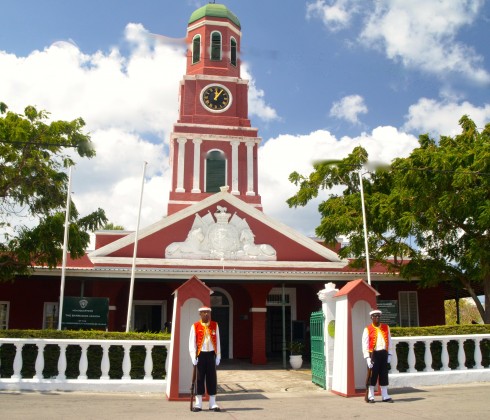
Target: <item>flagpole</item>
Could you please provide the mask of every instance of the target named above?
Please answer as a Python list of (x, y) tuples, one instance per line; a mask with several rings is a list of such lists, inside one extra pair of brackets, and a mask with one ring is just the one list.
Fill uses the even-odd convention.
[(71, 190), (72, 170), (72, 166), (70, 166), (69, 169), (68, 184), (66, 206), (65, 216), (64, 235), (63, 247), (62, 268), (61, 276), (60, 295), (59, 301), (58, 320), (58, 330), (61, 330), (62, 323), (63, 305), (64, 294), (67, 253), (69, 226), (69, 219), (71, 199)]
[(360, 185), (361, 199), (362, 212), (365, 247), (366, 265), (367, 276), (368, 284), (371, 285), (370, 266), (369, 256), (368, 239), (368, 235), (366, 217), (365, 206), (364, 202), (363, 179), (362, 173), (360, 169), (358, 172)]
[(136, 258), (137, 254), (138, 238), (140, 222), (142, 203), (144, 184), (146, 168), (147, 162), (144, 162), (143, 169), (140, 198), (136, 229), (135, 233), (133, 255), (129, 296), (127, 315), (126, 332), (129, 332), (131, 324), (132, 305), (133, 299), (134, 284), (135, 278)]

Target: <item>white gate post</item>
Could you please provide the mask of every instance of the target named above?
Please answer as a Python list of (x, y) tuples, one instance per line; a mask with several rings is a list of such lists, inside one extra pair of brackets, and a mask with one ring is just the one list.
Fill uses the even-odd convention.
[(322, 309), (324, 316), (324, 328), (323, 332), (324, 338), (324, 344), (325, 364), (326, 390), (331, 390), (332, 384), (332, 378), (334, 354), (334, 343), (335, 321), (335, 306), (336, 304), (333, 299), (334, 295), (339, 291), (335, 288), (335, 284), (330, 282), (331, 283), (325, 284), (325, 289), (318, 291), (318, 297), (322, 304)]

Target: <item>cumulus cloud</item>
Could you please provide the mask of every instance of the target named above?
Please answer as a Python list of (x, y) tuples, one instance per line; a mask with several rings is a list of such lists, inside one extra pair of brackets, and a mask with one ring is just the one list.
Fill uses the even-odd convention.
[(457, 37), (464, 27), (476, 21), (484, 1), (480, 0), (429, 1), (423, 0), (382, 0), (375, 2), (368, 2), (360, 8), (358, 0), (338, 0), (334, 1), (318, 0), (314, 3), (307, 5), (307, 17), (319, 17), (328, 29), (335, 30), (348, 27), (354, 15), (359, 15), (361, 19), (360, 31), (358, 35), (358, 41), (368, 47), (382, 51), (388, 59), (400, 62), (404, 67), (417, 69), (442, 77), (448, 74), (458, 74), (469, 80), (484, 84), (490, 83), (490, 75), (483, 66), (483, 57), (471, 46), (459, 41)]
[(334, 103), (333, 104), (330, 110), (330, 116), (348, 121), (354, 124), (359, 124), (359, 120), (358, 118), (359, 114), (366, 114), (368, 111), (368, 109), (364, 102), (364, 98), (359, 95), (350, 95), (342, 98), (341, 100)]
[(241, 78), (249, 80), (249, 89), (248, 93), (249, 107), (249, 115), (258, 117), (260, 119), (265, 122), (276, 120), (280, 120), (276, 110), (266, 103), (264, 99), (265, 94), (263, 90), (258, 88), (257, 87), (253, 78), (250, 72), (246, 63), (242, 63), (241, 72)]
[(442, 135), (446, 135), (453, 136), (461, 132), (461, 128), (458, 124), (459, 119), (464, 115), (467, 115), (476, 123), (477, 127), (483, 127), (490, 119), (490, 105), (486, 104), (481, 107), (476, 106), (466, 101), (440, 101), (433, 99), (425, 98), (421, 98), (414, 104), (410, 106), (403, 129), (408, 131), (422, 133), (428, 133), (435, 136)]
[(304, 208), (290, 210), (285, 201), (296, 193), (297, 187), (287, 181), (290, 173), (296, 171), (307, 176), (313, 169), (312, 165), (315, 160), (322, 159), (341, 159), (346, 157), (356, 146), (360, 145), (368, 151), (370, 160), (380, 163), (389, 163), (396, 157), (405, 157), (418, 145), (417, 137), (404, 133), (393, 127), (377, 127), (369, 133), (363, 133), (359, 136), (337, 138), (328, 131), (320, 130), (304, 135), (283, 135), (269, 140), (259, 148), (259, 178), (260, 192), (265, 212), (270, 215), (307, 235), (314, 235), (314, 228), (319, 225), (320, 219), (318, 208), (319, 203), (327, 198), (327, 192), (322, 192), (319, 197), (313, 200)]
[(306, 16), (308, 20), (316, 17), (320, 18), (327, 28), (332, 31), (337, 31), (349, 26), (352, 15), (357, 11), (356, 5), (352, 1), (346, 0), (338, 0), (328, 3), (324, 0), (316, 0), (315, 2), (307, 4)]

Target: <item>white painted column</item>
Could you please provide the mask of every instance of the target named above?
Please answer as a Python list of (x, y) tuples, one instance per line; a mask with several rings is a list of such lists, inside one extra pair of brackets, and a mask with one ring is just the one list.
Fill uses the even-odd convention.
[(238, 189), (238, 147), (241, 143), (237, 140), (233, 140), (231, 143), (231, 193), (234, 195), (238, 195), (241, 193)]
[(194, 193), (200, 193), (201, 189), (199, 188), (200, 180), (200, 164), (201, 160), (200, 151), (200, 146), (202, 142), (202, 139), (197, 138), (193, 140), (194, 146), (194, 157), (193, 180), (193, 187), (191, 192)]
[(318, 297), (322, 304), (322, 310), (325, 318), (324, 325), (324, 343), (326, 386), (326, 390), (332, 390), (332, 375), (333, 371), (334, 349), (335, 314), (335, 309), (336, 303), (334, 300), (334, 296), (339, 290), (335, 288), (335, 284), (330, 282), (331, 283), (325, 284), (325, 289), (318, 292)]
[(177, 139), (179, 146), (178, 152), (177, 171), (177, 185), (176, 192), (186, 192), (183, 186), (184, 178), (184, 173), (185, 151), (185, 145), (188, 139), (182, 137)]
[(256, 143), (252, 141), (248, 141), (246, 144), (247, 150), (247, 190), (246, 195), (249, 196), (255, 196), (254, 185), (254, 177), (253, 154), (253, 149), (255, 144)]

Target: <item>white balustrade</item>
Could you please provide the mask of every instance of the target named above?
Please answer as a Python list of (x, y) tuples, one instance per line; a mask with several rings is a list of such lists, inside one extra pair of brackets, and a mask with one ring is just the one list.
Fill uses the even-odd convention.
[(482, 355), (480, 346), (481, 342), (481, 339), (475, 339), (475, 349), (474, 353), (475, 367), (476, 369), (480, 369), (483, 367), (482, 364)]
[[(432, 368), (433, 362), (433, 355), (431, 351), (431, 344), (437, 342), (441, 343), (441, 350), (440, 361), (442, 365), (440, 371), (451, 371), (448, 349), (448, 343), (451, 341), (456, 341), (458, 345), (457, 358), (458, 365), (455, 370), (469, 370), (466, 364), (466, 354), (464, 348), (464, 343), (468, 340), (472, 340), (475, 345), (474, 357), (475, 365), (472, 369), (483, 369), (482, 360), (481, 341), (484, 339), (490, 340), (490, 334), (481, 334), (477, 335), (445, 336), (392, 337), (393, 348), (402, 343), (408, 344), (408, 352), (406, 362), (406, 372), (411, 373), (417, 372), (415, 367), (416, 361), (415, 343), (421, 342), (425, 344), (425, 349), (423, 355), (423, 360), (425, 364), (424, 373), (438, 372)], [(392, 357), (391, 366), (391, 372), (400, 373), (397, 366), (399, 359), (395, 353)]]
[(448, 348), (447, 348), (449, 340), (445, 339), (442, 339), (442, 351), (441, 356), (442, 370), (444, 371), (448, 371), (450, 370), (449, 363), (449, 359)]
[[(0, 378), (0, 389), (19, 390), (64, 390), (103, 391), (107, 392), (120, 391), (164, 392), (166, 385), (166, 379), (153, 379), (152, 373), (154, 365), (153, 356), (153, 348), (165, 346), (168, 356), (171, 340), (94, 340), (60, 339), (16, 339), (0, 338), (0, 352), (5, 349), (5, 344), (13, 344), (15, 348), (15, 355), (12, 365), (13, 375), (9, 378)], [(57, 365), (58, 375), (54, 378), (44, 378), (43, 373), (45, 366), (45, 345), (57, 345), (60, 351)], [(144, 379), (131, 379), (131, 350), (133, 346), (144, 346), (145, 350), (144, 369)], [(87, 373), (88, 367), (88, 350), (89, 346), (100, 346), (103, 350), (100, 364), (101, 376), (97, 379), (88, 379)], [(123, 346), (124, 355), (121, 368), (123, 373), (122, 378), (117, 379), (109, 377), (110, 363), (109, 352), (111, 346)], [(34, 367), (35, 375), (31, 378), (22, 378), (23, 359), (22, 354), (23, 349), (26, 344), (37, 346), (37, 354)], [(66, 379), (67, 361), (67, 346), (79, 346), (81, 351), (78, 363), (79, 374), (77, 378)]]
[[(475, 334), (474, 335), (440, 336), (392, 337), (393, 347), (398, 349), (398, 355), (392, 355), (390, 375), (389, 374), (390, 387), (398, 388), (450, 384), (458, 384), (476, 382), (490, 382), (490, 368), (482, 366), (483, 358), (481, 346), (483, 340), (490, 340), (490, 334)], [(450, 360), (448, 349), (449, 342), (457, 342), (456, 360)], [(465, 341), (473, 341), (475, 348), (473, 355), (465, 353), (464, 346)], [(419, 341), (426, 346), (423, 354), (415, 351), (415, 345)], [(417, 361), (422, 363), (421, 356), (426, 367), (421, 372), (415, 368)], [(438, 353), (436, 344), (431, 352), (432, 343), (441, 345), (440, 356), (434, 357)], [(470, 360), (474, 357), (474, 367), (468, 363), (467, 356)], [(408, 353), (400, 359), (401, 355), (405, 353), (402, 347), (408, 348)], [(458, 366), (449, 367), (456, 362)]]
[(38, 352), (35, 364), (35, 370), (36, 372), (35, 377), (38, 381), (43, 379), (44, 361), (44, 350), (45, 344), (43, 343), (39, 343), (37, 344)]

